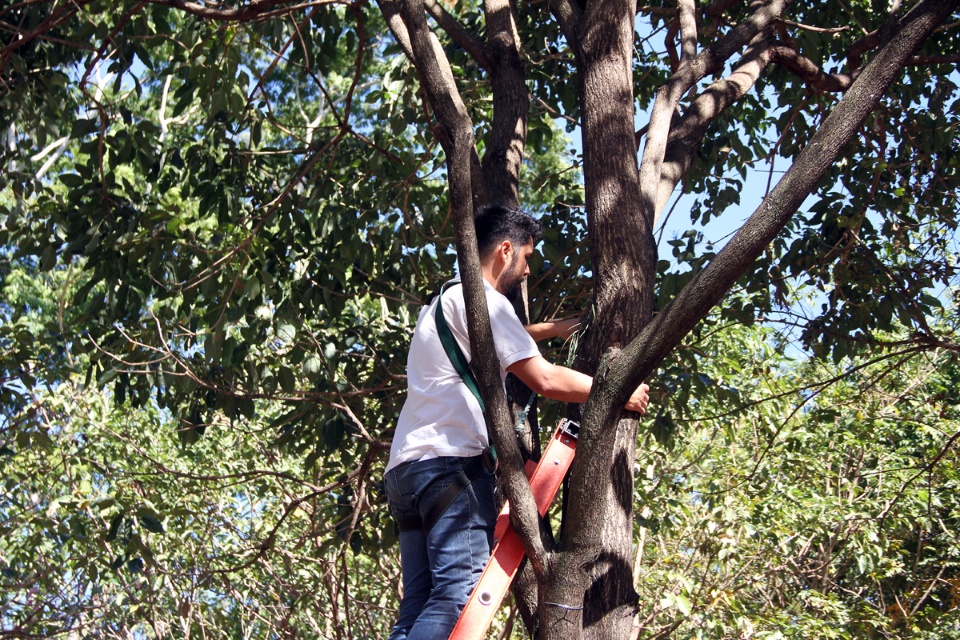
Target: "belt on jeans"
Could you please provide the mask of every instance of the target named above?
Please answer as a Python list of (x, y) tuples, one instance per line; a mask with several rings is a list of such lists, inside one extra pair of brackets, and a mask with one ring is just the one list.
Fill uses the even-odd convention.
[(426, 534), (430, 531), (439, 519), (465, 488), (483, 473), (485, 465), (484, 455), (472, 457), (465, 465), (461, 471), (441, 494), (430, 508), (424, 518), (417, 516), (396, 519), (400, 533), (422, 529)]

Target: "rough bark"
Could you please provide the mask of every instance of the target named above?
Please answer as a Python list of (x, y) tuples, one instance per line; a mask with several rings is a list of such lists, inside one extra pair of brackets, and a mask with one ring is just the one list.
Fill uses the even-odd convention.
[[(618, 390), (612, 394), (614, 403), (624, 400), (637, 383), (647, 377), (662, 360), (725, 294), (788, 222), (860, 128), (920, 45), (960, 4), (960, 0), (924, 0), (901, 20), (891, 22), (881, 30), (881, 44), (873, 58), (829, 115), (815, 135), (771, 193), (719, 254), (678, 295), (611, 364), (609, 383)], [(599, 396), (596, 403), (592, 398), (585, 410), (585, 421), (604, 409)]]
[[(633, 137), (634, 108), (632, 87), (633, 19), (636, 3), (622, 1), (588, 4), (582, 13), (573, 3), (553, 3), (554, 10), (575, 53), (580, 82), (584, 161), (584, 180), (591, 262), (594, 278), (594, 320), (574, 366), (593, 375), (604, 353), (622, 346), (635, 336), (652, 313), (656, 251), (648, 219), (642, 213), (641, 193)], [(626, 637), (637, 604), (632, 582), (632, 494), (637, 420), (621, 418), (621, 411), (611, 411), (604, 421), (584, 421), (571, 479), (562, 537), (547, 576), (541, 599), (541, 638), (607, 638)]]
[(509, 0), (485, 0), (484, 5), (488, 38), (488, 58), (491, 62), (491, 78), (493, 98), (493, 120), (482, 165), (488, 192), (492, 198), (515, 207), (519, 204), (519, 177), (527, 131), (527, 123), (529, 108), (529, 97), (525, 83), (524, 70), (520, 55), (520, 44), (513, 13)]
[[(489, 199), (514, 207), (519, 206), (519, 175), (524, 153), (530, 100), (525, 81), (525, 72), (521, 57), (521, 46), (512, 6), (508, 0), (485, 0), (483, 4), (486, 22), (487, 41), (485, 54), (488, 61), (493, 99), (493, 116), (482, 165), (485, 186)], [(524, 623), (528, 629), (532, 628), (535, 619), (537, 600), (537, 585), (532, 567), (527, 565), (514, 582), (512, 590)], [(516, 425), (515, 433), (523, 461), (540, 459), (540, 452), (534, 407), (530, 413), (532, 419)], [(520, 416), (533, 393), (515, 376), (509, 376), (507, 383), (510, 416)], [(524, 286), (522, 296), (513, 301), (521, 321), (528, 322), (526, 291)], [(543, 534), (548, 535), (546, 527), (541, 526)]]

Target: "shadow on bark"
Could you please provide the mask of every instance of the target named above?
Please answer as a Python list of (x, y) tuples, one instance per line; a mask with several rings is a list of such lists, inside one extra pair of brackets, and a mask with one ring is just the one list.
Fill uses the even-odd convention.
[(631, 463), (628, 459), (626, 451), (622, 449), (617, 452), (613, 465), (610, 470), (610, 476), (613, 490), (617, 502), (625, 514), (631, 514), (633, 506), (632, 502), (633, 498), (632, 494), (633, 490), (634, 482)]
[(604, 551), (598, 558), (594, 568), (606, 567), (585, 593), (583, 624), (584, 629), (604, 620), (612, 611), (622, 608), (627, 609), (625, 615), (633, 615), (638, 607), (639, 595), (633, 587), (632, 568), (629, 559)]

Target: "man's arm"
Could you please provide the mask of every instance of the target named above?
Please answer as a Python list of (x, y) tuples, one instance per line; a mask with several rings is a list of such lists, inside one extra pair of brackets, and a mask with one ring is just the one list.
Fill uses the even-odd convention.
[(565, 340), (569, 338), (580, 324), (581, 320), (578, 318), (570, 318), (568, 319), (525, 325), (526, 332), (536, 341), (539, 341), (555, 337), (561, 337)]
[[(552, 364), (540, 355), (515, 362), (506, 371), (515, 375), (531, 389), (544, 397), (564, 402), (582, 403), (587, 401), (593, 381), (592, 377), (569, 368)], [(645, 413), (649, 398), (649, 386), (642, 383), (633, 393), (625, 406), (627, 410)]]

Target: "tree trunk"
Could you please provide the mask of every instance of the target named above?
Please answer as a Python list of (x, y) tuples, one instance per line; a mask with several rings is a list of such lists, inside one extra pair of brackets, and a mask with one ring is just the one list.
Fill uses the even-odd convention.
[[(514, 13), (509, 0), (483, 0), (486, 21), (488, 58), (490, 62), (490, 75), (493, 98), (493, 116), (482, 164), (483, 175), (489, 200), (513, 207), (519, 207), (519, 176), (526, 138), (529, 100)], [(523, 621), (529, 631), (536, 621), (537, 589), (535, 577), (531, 567), (526, 563), (512, 584), (512, 591)], [(518, 443), (523, 461), (540, 461), (540, 446), (534, 406), (528, 414), (530, 418), (516, 425)], [(518, 378), (509, 375), (506, 384), (510, 414), (516, 420), (524, 411), (533, 394)], [(512, 301), (520, 319), (525, 323), (529, 323), (526, 285)], [(498, 508), (506, 498), (501, 484), (498, 488)]]
[[(593, 275), (595, 317), (578, 356), (576, 367), (594, 375), (594, 388), (583, 412), (581, 437), (571, 475), (561, 539), (554, 550), (547, 536), (538, 537), (536, 510), (522, 472), (520, 454), (495, 367), (489, 357), (479, 357), (481, 386), (491, 411), (488, 417), (498, 446), (503, 445), (503, 482), (513, 504), (513, 518), (539, 579), (539, 639), (628, 638), (637, 603), (632, 581), (632, 500), (637, 421), (623, 418), (622, 405), (631, 392), (711, 309), (789, 219), (859, 127), (922, 40), (960, 4), (960, 0), (924, 0), (900, 22), (891, 22), (884, 30), (883, 45), (778, 186), (730, 243), (651, 323), (657, 257), (651, 229), (659, 177), (649, 182), (647, 198), (643, 197), (634, 148), (632, 74), (635, 3), (623, 0), (582, 4), (568, 0), (551, 0), (550, 4), (577, 59), (582, 119), (585, 191)], [(401, 6), (410, 31), (412, 52), (441, 126), (437, 131), (448, 157), (448, 176), (466, 292), (469, 296), (471, 345), (478, 355), (492, 341), (486, 317), (472, 226), (470, 189), (477, 193), (475, 150), (470, 124), (449, 73), (435, 63), (443, 56), (429, 39), (419, 0), (406, 0)], [(782, 3), (772, 0), (755, 25), (748, 22), (733, 31), (746, 43), (771, 15), (779, 15)], [(516, 138), (500, 137), (501, 156), (490, 164), (507, 167), (522, 149), (522, 132)], [(496, 192), (513, 194), (510, 174), (486, 181)], [(653, 172), (659, 175), (666, 146), (660, 145)], [(501, 3), (490, 2), (491, 14), (504, 10)]]
[[(643, 213), (634, 142), (634, 103), (632, 87), (633, 18), (636, 8), (632, 1), (590, 3), (579, 17), (576, 56), (580, 76), (586, 205), (594, 286), (594, 319), (574, 367), (595, 376), (595, 391), (603, 387), (601, 362), (607, 353), (616, 351), (637, 335), (652, 314), (657, 255), (649, 220)], [(607, 412), (597, 420), (584, 420), (572, 475), (559, 550), (553, 556), (541, 599), (541, 638), (626, 638), (638, 603), (632, 580), (632, 498), (637, 420), (622, 417), (620, 408), (606, 401)]]
[(509, 0), (484, 0), (484, 7), (488, 38), (487, 47), (491, 64), (491, 81), (493, 97), (493, 119), (482, 164), (484, 177), (490, 199), (512, 206), (519, 206), (519, 175), (526, 140), (529, 99), (520, 52), (520, 44), (512, 9)]

